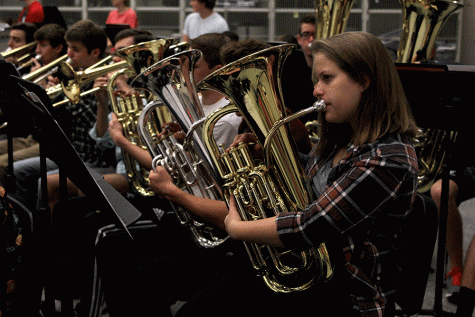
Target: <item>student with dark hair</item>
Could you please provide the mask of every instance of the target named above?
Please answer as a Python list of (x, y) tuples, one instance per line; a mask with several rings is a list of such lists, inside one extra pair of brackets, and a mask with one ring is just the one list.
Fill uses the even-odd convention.
[[(104, 97), (104, 92), (99, 91), (82, 97), (78, 104), (68, 103), (64, 109), (61, 125), (69, 140), (80, 156), (85, 164), (101, 173), (115, 169), (115, 157), (114, 150), (104, 151), (98, 148), (95, 142), (89, 135), (89, 131), (95, 122), (98, 115), (98, 100)], [(71, 65), (76, 70), (84, 69), (98, 62), (102, 59), (106, 45), (107, 37), (103, 28), (88, 20), (81, 20), (70, 27), (65, 34), (65, 39), (68, 47), (66, 52), (71, 60)], [(25, 205), (32, 210), (36, 210), (37, 202), (38, 182), (40, 174), (40, 157), (33, 157), (13, 163), (17, 187), (17, 195)], [(58, 168), (53, 161), (47, 160), (47, 171), (53, 171)], [(88, 90), (93, 87), (94, 83), (83, 85), (82, 90)]]
[(312, 53), (310, 48), (311, 44), (315, 38), (316, 28), (316, 19), (315, 15), (308, 15), (303, 17), (300, 21), (298, 33), (296, 36), (298, 43), (305, 54), (308, 66), (312, 68)]
[[(48, 24), (40, 28), (35, 32), (34, 36), (36, 43), (36, 53), (41, 56), (41, 63), (44, 65), (48, 64), (66, 53), (67, 47), (64, 39), (65, 29), (58, 25), (54, 24)], [(39, 145), (37, 140), (37, 136), (31, 133), (30, 127), (13, 127), (11, 131), (14, 133), (13, 142), (13, 162), (18, 161), (39, 155)], [(0, 140), (0, 181), (4, 182), (8, 171), (8, 144), (7, 140)], [(34, 65), (29, 72), (33, 72), (42, 66), (36, 59), (33, 59)], [(37, 83), (46, 88), (46, 79)]]
[(142, 29), (136, 28), (132, 28), (130, 29), (126, 29), (122, 30), (115, 35), (114, 41), (117, 46), (117, 42), (121, 41), (127, 38), (127, 41), (128, 45), (123, 44), (115, 47), (115, 50), (118, 50), (124, 47), (126, 47), (135, 44), (151, 41), (155, 39), (153, 35), (148, 31)]
[[(116, 157), (116, 167), (114, 171), (107, 172), (103, 175), (105, 180), (120, 193), (124, 194), (129, 191), (131, 186), (129, 177), (122, 153), (122, 149), (128, 153), (147, 168), (151, 168), (152, 160), (148, 152), (130, 141), (125, 134), (116, 114), (110, 111), (110, 103), (108, 98), (97, 102), (99, 115), (95, 123), (89, 132), (91, 137), (101, 149), (114, 150)], [(117, 34), (115, 38), (116, 42), (115, 49), (116, 51), (126, 47), (146, 41), (153, 41), (153, 36), (148, 31), (137, 29), (125, 29)], [(58, 174), (51, 173), (47, 178), (50, 210), (52, 209), (59, 200), (60, 179)], [(127, 82), (128, 78), (123, 74), (115, 83), (118, 93), (130, 95), (133, 93)], [(83, 193), (73, 183), (68, 180), (68, 197), (83, 196)], [(106, 86), (111, 77), (106, 75), (96, 78), (96, 86), (100, 87)], [(114, 63), (122, 60), (118, 57), (113, 57)]]
[[(37, 30), (37, 26), (35, 24), (28, 22), (20, 22), (12, 25), (10, 30), (9, 35), (8, 45), (10, 50), (16, 49), (31, 43), (34, 41), (34, 34)], [(30, 51), (26, 51), (19, 52), (6, 58), (5, 57), (5, 61), (13, 63), (17, 67), (19, 66), (18, 59), (24, 55), (35, 51), (33, 46)], [(23, 74), (24, 72), (19, 73)]]
[[(30, 73), (36, 71), (41, 67), (46, 65), (56, 60), (67, 53), (67, 47), (65, 38), (66, 29), (61, 26), (57, 24), (45, 24), (36, 31), (34, 35), (34, 38), (36, 42), (36, 53), (41, 56), (39, 62), (37, 59), (33, 59), (34, 65), (30, 68)], [(46, 83), (47, 82), (43, 81), (38, 83), (44, 87), (46, 87)]]
[(18, 40), (12, 40), (12, 36), (10, 36), (10, 40), (8, 44), (12, 49), (26, 44), (29, 43), (33, 42), (34, 38), (34, 33), (37, 31), (38, 27), (34, 24), (30, 22), (20, 22), (12, 25), (10, 31), (11, 34), (13, 30), (18, 30), (23, 32), (23, 36), (17, 36)]

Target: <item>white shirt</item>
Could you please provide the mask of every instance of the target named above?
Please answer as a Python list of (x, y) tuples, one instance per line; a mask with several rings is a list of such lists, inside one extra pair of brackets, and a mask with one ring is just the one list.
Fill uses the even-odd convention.
[[(224, 143), (224, 147), (226, 150), (233, 141), (235, 137), (238, 133), (238, 130), (242, 120), (242, 118), (233, 113), (221, 117), (214, 126), (213, 135), (218, 146)], [(211, 105), (203, 105), (203, 110), (206, 116), (207, 116), (214, 111), (230, 102), (224, 97), (217, 102)]]
[(222, 16), (215, 12), (214, 12), (209, 16), (205, 19), (201, 18), (200, 13), (195, 12), (188, 15), (185, 20), (184, 25), (184, 29), (183, 34), (188, 36), (191, 40), (203, 34), (212, 33), (222, 33), (229, 30), (228, 25), (226, 21)]

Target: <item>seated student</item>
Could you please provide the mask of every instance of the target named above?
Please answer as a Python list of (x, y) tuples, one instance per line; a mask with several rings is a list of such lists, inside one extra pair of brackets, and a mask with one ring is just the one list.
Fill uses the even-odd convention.
[[(89, 131), (96, 120), (98, 111), (96, 94), (88, 94), (80, 99), (79, 104), (68, 103), (63, 109), (64, 120), (61, 126), (69, 138), (69, 140), (86, 165), (103, 173), (114, 169), (115, 163), (114, 151), (103, 152), (97, 147), (95, 142), (89, 135)], [(67, 53), (71, 60), (71, 65), (76, 69), (84, 69), (102, 60), (106, 44), (106, 36), (105, 31), (90, 20), (83, 20), (74, 24), (67, 30), (65, 37), (68, 48)], [(25, 205), (32, 210), (36, 209), (38, 181), (40, 174), (40, 157), (33, 157), (25, 160), (14, 162), (14, 168), (17, 195)], [(47, 171), (58, 169), (54, 162), (47, 160)], [(87, 90), (93, 86), (93, 82), (81, 88)]]
[[(49, 24), (41, 27), (35, 32), (34, 37), (36, 44), (36, 53), (41, 56), (41, 63), (34, 58), (33, 57), (34, 65), (31, 69), (30, 72), (34, 71), (42, 66), (50, 63), (66, 53), (67, 47), (64, 39), (65, 29), (58, 25), (54, 24)], [(39, 145), (35, 135), (31, 134), (27, 134), (30, 129), (23, 127), (13, 127), (14, 130), (20, 130), (18, 135), (13, 138), (13, 162), (40, 155), (39, 154)], [(8, 153), (7, 140), (0, 140), (0, 181), (4, 181), (8, 171)], [(38, 84), (45, 87), (46, 85), (46, 79)], [(26, 137), (21, 137), (21, 135), (26, 135)]]
[[(115, 188), (119, 192), (123, 194), (130, 191), (130, 181), (127, 175), (128, 172), (123, 159), (122, 150), (126, 151), (146, 168), (150, 170), (152, 160), (147, 150), (140, 148), (124, 136), (122, 125), (118, 120), (116, 114), (109, 109), (110, 101), (105, 88), (111, 76), (101, 76), (96, 79), (95, 83), (95, 87), (103, 87), (102, 91), (96, 93), (98, 109), (98, 113), (96, 121), (89, 134), (97, 143), (98, 147), (107, 151), (115, 149), (116, 157), (116, 168), (114, 172), (104, 174), (104, 179)], [(127, 29), (120, 32), (116, 35), (115, 48), (117, 50), (136, 44), (153, 40), (153, 36), (148, 31), (137, 29)], [(60, 183), (58, 174), (51, 174), (47, 176), (48, 192), (48, 203), (51, 210), (59, 200), (59, 191)], [(126, 83), (127, 78), (116, 80), (118, 87), (118, 93), (124, 98), (130, 97), (134, 92)], [(69, 197), (82, 196), (83, 194), (73, 183), (68, 180), (67, 185)], [(122, 59), (113, 56), (114, 61), (117, 62)]]
[[(67, 30), (58, 24), (46, 24), (38, 29), (35, 33), (34, 37), (36, 44), (36, 53), (41, 57), (39, 61), (36, 58), (32, 59), (34, 64), (30, 70), (30, 74), (42, 67), (45, 66), (63, 56), (67, 53), (67, 45), (64, 37)], [(46, 88), (47, 80), (45, 77), (44, 79), (38, 82), (37, 83)]]
[[(153, 244), (152, 251), (148, 254), (142, 254), (127, 262), (123, 261), (123, 265), (132, 265), (127, 270), (132, 278), (120, 281), (115, 278), (113, 272), (122, 271), (123, 267), (118, 266), (112, 271), (107, 264), (102, 264), (107, 268), (105, 274), (101, 277), (105, 288), (105, 296), (111, 315), (124, 316), (131, 315), (150, 315), (171, 316), (170, 306), (178, 300), (186, 300), (193, 296), (195, 290), (219, 280), (223, 275), (223, 270), (227, 270), (227, 263), (236, 263), (234, 254), (245, 251), (241, 244), (227, 246), (227, 242), (217, 248), (199, 248), (195, 243), (187, 227), (181, 225), (174, 214), (167, 213), (158, 223), (159, 228), (157, 234), (161, 237), (147, 243)], [(219, 50), (229, 39), (221, 34), (212, 33), (202, 35), (191, 41), (191, 48), (202, 50), (203, 56), (197, 62), (193, 74), (194, 80), (199, 81), (213, 71), (221, 67)], [(226, 136), (219, 142), (226, 144), (232, 142), (237, 131), (240, 119), (235, 123), (236, 116), (230, 116), (233, 121), (227, 120), (214, 136), (219, 139), (222, 135)], [(213, 91), (203, 91), (201, 98), (203, 105), (213, 107), (218, 103), (226, 103), (222, 95)], [(188, 267), (190, 259), (200, 259), (190, 270)], [(122, 136), (118, 135), (117, 145), (127, 141)], [(138, 283), (141, 287), (134, 287), (134, 293), (130, 293), (130, 287)], [(203, 216), (202, 220), (213, 223), (212, 219)], [(176, 275), (170, 272), (181, 272), (178, 282)], [(150, 285), (161, 285), (158, 290), (155, 286), (150, 290)], [(112, 258), (105, 260), (115, 262)], [(159, 290), (168, 289), (165, 293)], [(151, 186), (153, 190), (153, 182), (151, 178)], [(166, 239), (167, 243), (160, 243)]]
[[(16, 23), (12, 25), (9, 34), (9, 38), (8, 43), (9, 49), (16, 49), (26, 45), (34, 41), (34, 34), (38, 28), (35, 24), (27, 22), (22, 22), (20, 23)], [(30, 51), (24, 52), (19, 52), (11, 56), (5, 57), (5, 61), (13, 63), (17, 67), (19, 67), (18, 59), (24, 56), (25, 54), (33, 52), (33, 47)], [(22, 75), (29, 72), (29, 68), (23, 68), (20, 72), (21, 76)]]
[[(293, 212), (283, 212), (274, 217), (253, 221), (241, 221), (236, 202), (232, 195), (229, 209), (223, 202), (211, 201), (206, 205), (210, 212), (224, 214), (228, 211), (224, 223), (231, 239), (299, 251), (319, 246), (321, 242), (326, 242), (334, 272), (333, 277), (324, 283), (318, 283), (304, 291), (289, 293), (272, 293), (252, 270), (230, 268), (228, 277), (187, 302), (177, 313), (177, 317), (201, 315), (212, 316), (259, 316), (263, 315), (282, 316), (341, 316), (395, 316), (393, 296), (399, 277), (398, 258), (402, 250), (398, 250), (396, 238), (407, 214), (411, 211), (415, 197), (418, 171), (417, 160), (412, 140), (416, 132), (416, 127), (397, 72), (389, 54), (378, 38), (366, 32), (348, 32), (329, 38), (315, 41), (312, 48), (314, 64), (314, 95), (325, 102), (326, 112), (320, 116), (321, 134), (319, 142), (308, 156), (306, 172), (315, 198), (305, 209)], [(166, 197), (179, 196), (184, 203), (185, 197), (167, 179), (163, 179), (162, 194)], [(254, 135), (247, 134), (237, 137), (234, 144), (255, 140)], [(237, 300), (246, 296), (245, 305)]]

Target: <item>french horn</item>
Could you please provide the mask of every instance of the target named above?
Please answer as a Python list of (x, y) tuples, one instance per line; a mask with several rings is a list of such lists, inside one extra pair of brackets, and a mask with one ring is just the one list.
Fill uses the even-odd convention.
[[(153, 158), (153, 167), (162, 166), (170, 173), (178, 187), (196, 196), (217, 200), (223, 200), (220, 188), (217, 182), (216, 172), (211, 164), (206, 150), (201, 139), (200, 125), (193, 125), (205, 117), (197, 94), (193, 76), (193, 66), (201, 56), (201, 52), (196, 50), (187, 50), (173, 55), (160, 61), (135, 78), (132, 84), (132, 88), (146, 89), (159, 98), (145, 107), (139, 117), (138, 125), (140, 134)], [(173, 208), (180, 222), (189, 229), (193, 240), (202, 248), (214, 248), (223, 244), (229, 238), (225, 231), (220, 230), (209, 224), (202, 222), (179, 205), (172, 203)], [(164, 105), (172, 115), (174, 119), (188, 136), (189, 143), (181, 144), (175, 139), (173, 133), (169, 132), (161, 136), (150, 131), (147, 126), (153, 118), (151, 114)]]
[[(224, 195), (228, 204), (231, 193), (235, 198), (241, 218), (247, 222), (273, 216), (281, 212), (303, 210), (312, 200), (312, 192), (308, 186), (292, 136), (287, 125), (283, 124), (293, 118), (287, 119), (287, 114), (283, 100), (280, 84), (281, 69), (285, 59), (296, 46), (288, 44), (269, 48), (240, 59), (219, 69), (198, 83), (197, 89), (213, 89), (224, 95), (231, 101), (230, 105), (216, 111), (208, 116), (204, 123), (203, 138), (213, 161), (220, 174)], [(271, 290), (277, 293), (286, 293), (308, 289), (318, 281), (329, 279), (334, 273), (325, 244), (301, 252), (250, 243), (244, 243), (252, 264), (257, 273)], [(251, 156), (247, 144), (241, 144), (227, 152), (217, 148), (212, 136), (212, 129), (216, 120), (222, 116), (238, 110), (259, 142), (264, 148), (265, 153), (263, 161)], [(324, 111), (324, 105), (321, 101), (310, 110)]]

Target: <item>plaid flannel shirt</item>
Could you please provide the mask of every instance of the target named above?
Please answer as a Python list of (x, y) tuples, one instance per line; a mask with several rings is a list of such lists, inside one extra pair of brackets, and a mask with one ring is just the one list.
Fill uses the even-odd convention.
[[(349, 147), (343, 160), (331, 169), (327, 182), (327, 191), (301, 212), (282, 213), (276, 218), (279, 237), (286, 247), (296, 250), (316, 246), (325, 241), (343, 241), (340, 258), (332, 258), (332, 261), (343, 261), (345, 269), (342, 274), (348, 274), (348, 284), (343, 286), (350, 292), (354, 310), (358, 311), (363, 316), (382, 316), (389, 296), (394, 293), (400, 274), (397, 260), (398, 246), (397, 235), (407, 214), (412, 208), (416, 192), (418, 168), (416, 155), (411, 138), (393, 134), (370, 144)], [(307, 166), (307, 174), (311, 182), (319, 167), (319, 160), (312, 154)]]
[[(78, 104), (68, 103), (67, 108), (71, 115), (70, 137), (70, 141), (75, 149), (81, 157), (84, 163), (86, 163), (92, 167), (105, 167), (116, 166), (114, 149), (104, 151), (97, 146), (96, 142), (89, 134), (90, 129), (92, 128), (96, 121), (97, 115), (97, 101), (93, 93), (85, 95), (81, 98)], [(83, 89), (86, 90), (93, 85), (89, 85)]]

